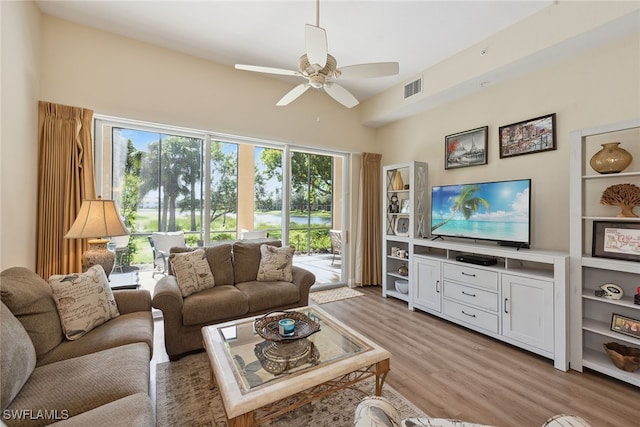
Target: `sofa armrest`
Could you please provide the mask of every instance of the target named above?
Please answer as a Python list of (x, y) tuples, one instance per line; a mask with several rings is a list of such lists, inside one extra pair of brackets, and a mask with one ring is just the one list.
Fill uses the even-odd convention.
[(152, 302), (152, 306), (163, 311), (179, 311), (181, 312), (183, 304), (183, 298), (180, 290), (178, 286), (176, 276), (168, 275), (159, 280), (156, 284), (154, 290), (154, 294)]
[(308, 299), (310, 288), (316, 281), (315, 275), (309, 271), (303, 268), (295, 266), (292, 266), (292, 282), (299, 287), (300, 297), (300, 303), (302, 307), (308, 305)]
[(113, 293), (120, 314), (124, 314), (142, 311), (151, 311), (151, 296), (149, 290), (114, 290)]

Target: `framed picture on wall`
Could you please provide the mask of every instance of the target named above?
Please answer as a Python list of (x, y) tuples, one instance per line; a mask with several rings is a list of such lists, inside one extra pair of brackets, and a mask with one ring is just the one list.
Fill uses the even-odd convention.
[(499, 127), (500, 158), (504, 158), (527, 154), (552, 150), (556, 150), (556, 134), (555, 113), (508, 125)]
[(450, 135), (445, 137), (445, 169), (450, 169), (487, 164), (488, 130), (488, 126), (470, 130)]

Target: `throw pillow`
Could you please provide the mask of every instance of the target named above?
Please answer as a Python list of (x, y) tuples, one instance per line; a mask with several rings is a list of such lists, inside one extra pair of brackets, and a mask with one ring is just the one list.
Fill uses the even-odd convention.
[(186, 297), (194, 293), (210, 288), (215, 286), (214, 278), (206, 258), (204, 249), (198, 249), (194, 251), (182, 253), (173, 253), (170, 257), (171, 268), (175, 274), (177, 282), (183, 297)]
[(65, 335), (70, 340), (75, 340), (83, 336), (94, 328), (119, 315), (118, 309), (104, 269), (99, 265), (94, 265), (85, 272), (80, 274), (60, 275), (51, 276), (49, 281), (58, 310)]
[(260, 246), (261, 254), (261, 258), (256, 280), (261, 281), (281, 281), (292, 282), (292, 263), (295, 247), (291, 246), (279, 247), (264, 244)]
[(50, 286), (44, 279), (34, 272), (24, 267), (12, 267), (0, 273), (0, 293), (2, 301), (22, 324), (29, 335), (34, 346), (38, 358), (52, 350), (62, 342), (64, 335), (59, 316)]

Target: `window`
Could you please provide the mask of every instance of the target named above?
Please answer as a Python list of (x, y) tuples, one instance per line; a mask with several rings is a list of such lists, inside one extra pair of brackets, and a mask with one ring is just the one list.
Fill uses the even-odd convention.
[(312, 264), (325, 256), (329, 268), (325, 279), (320, 270), (314, 272), (320, 281), (332, 282), (341, 281), (342, 268), (333, 262), (329, 229), (341, 229), (343, 213), (342, 195), (343, 155), (296, 148), (282, 144), (236, 137), (223, 137), (212, 133), (96, 116), (95, 128), (97, 194), (114, 199), (131, 234), (128, 262), (138, 265), (152, 264), (153, 258), (147, 236), (156, 231), (184, 231), (187, 245), (196, 246), (208, 245), (212, 241), (237, 239), (243, 231), (264, 230), (270, 236), (294, 245), (297, 250), (294, 262), (314, 271)]

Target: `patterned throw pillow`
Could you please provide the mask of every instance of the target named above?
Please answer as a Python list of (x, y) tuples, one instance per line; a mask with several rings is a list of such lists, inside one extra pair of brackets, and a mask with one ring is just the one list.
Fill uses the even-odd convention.
[(106, 275), (101, 265), (94, 265), (83, 274), (55, 275), (48, 278), (60, 317), (65, 336), (70, 340), (78, 339), (96, 327), (112, 318), (119, 316), (118, 309)]
[(257, 281), (281, 281), (292, 282), (292, 263), (295, 247), (291, 246), (279, 247), (264, 244), (260, 246), (261, 258), (257, 276)]
[(215, 286), (214, 278), (206, 258), (204, 249), (198, 249), (192, 252), (176, 253), (171, 254), (170, 259), (172, 269), (183, 297), (186, 297), (194, 293), (210, 288)]

